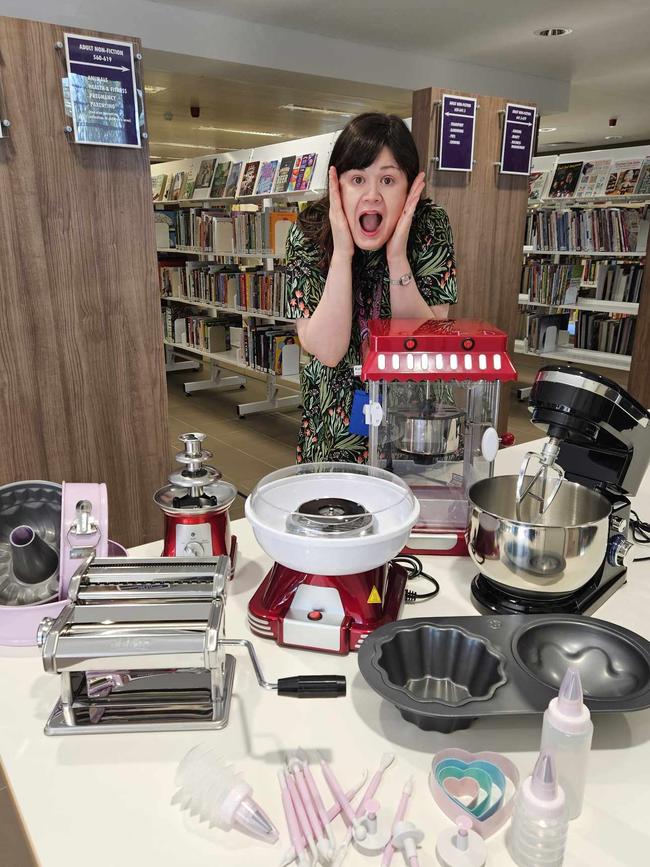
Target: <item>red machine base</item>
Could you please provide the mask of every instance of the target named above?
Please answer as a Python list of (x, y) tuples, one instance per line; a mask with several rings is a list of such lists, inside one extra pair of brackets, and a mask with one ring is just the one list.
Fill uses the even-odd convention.
[(358, 650), (366, 636), (383, 624), (397, 619), (402, 607), (407, 577), (406, 570), (400, 565), (391, 563), (368, 572), (342, 576), (326, 576), (294, 571), (276, 563), (250, 600), (248, 607), (248, 619), (251, 630), (260, 637), (273, 638), (278, 644), (341, 654)]

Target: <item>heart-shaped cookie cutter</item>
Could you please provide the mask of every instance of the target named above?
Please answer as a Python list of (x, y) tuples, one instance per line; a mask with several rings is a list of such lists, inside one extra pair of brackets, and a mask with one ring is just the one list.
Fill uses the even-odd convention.
[[(459, 808), (471, 818), (473, 829), (485, 839), (497, 831), (511, 815), (514, 795), (519, 784), (519, 773), (515, 765), (503, 755), (491, 752), (484, 752), (473, 754), (461, 749), (449, 748), (435, 753), (429, 778), (429, 784), (434, 799), (442, 811), (453, 820), (457, 818)], [(449, 792), (444, 783), (451, 779), (461, 780), (466, 779), (475, 781), (481, 791), (476, 803), (471, 807)], [(506, 799), (507, 781), (512, 784), (512, 791)]]

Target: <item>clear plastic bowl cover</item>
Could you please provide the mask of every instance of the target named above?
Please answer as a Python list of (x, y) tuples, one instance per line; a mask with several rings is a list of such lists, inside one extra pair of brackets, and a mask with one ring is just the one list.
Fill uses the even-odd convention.
[[(253, 527), (258, 542), (266, 552), (278, 562), (291, 568), (318, 574), (344, 575), (373, 569), (387, 562), (404, 547), (419, 513), (419, 503), (405, 482), (395, 475), (379, 468), (355, 464), (327, 462), (292, 466), (275, 472), (262, 478), (246, 502), (246, 515)], [(303, 504), (314, 500), (331, 498), (350, 501), (363, 507), (373, 517), (371, 533), (357, 535), (330, 533), (308, 537), (287, 530), (287, 523)], [(327, 521), (349, 521), (349, 517), (332, 514)]]

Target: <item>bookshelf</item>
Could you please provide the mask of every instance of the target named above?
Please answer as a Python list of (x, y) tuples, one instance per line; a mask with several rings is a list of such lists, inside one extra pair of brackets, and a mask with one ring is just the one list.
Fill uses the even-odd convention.
[[(643, 310), (642, 297), (647, 279), (645, 266), (650, 218), (650, 191), (617, 195), (622, 169), (633, 171), (625, 175), (638, 186), (650, 169), (650, 147), (642, 146), (534, 158), (529, 188), (537, 197), (528, 201), (526, 242), (523, 248), (524, 263), (518, 301), (527, 312), (523, 338), (515, 342), (516, 351), (530, 355), (627, 371), (634, 368), (635, 346), (639, 345), (639, 319)], [(573, 166), (581, 167), (573, 174), (577, 194), (559, 198), (549, 195), (552, 186)], [(558, 330), (558, 344), (542, 351), (534, 347), (546, 342), (543, 332), (554, 325)], [(577, 283), (575, 275), (582, 267), (584, 278)], [(584, 185), (593, 182), (591, 195)], [(561, 328), (565, 321), (571, 334)], [(567, 281), (567, 273), (573, 269), (573, 276)], [(612, 244), (602, 243), (611, 238)]]
[[(305, 155), (316, 155), (308, 189), (234, 196), (211, 196), (203, 192), (170, 201), (164, 198), (153, 205), (155, 214), (165, 210), (169, 219), (176, 213), (177, 227), (183, 222), (183, 232), (196, 225), (196, 219), (221, 220), (230, 212), (234, 225), (240, 214), (258, 214), (261, 222), (275, 210), (288, 209), (295, 214), (297, 202), (319, 199), (327, 189), (327, 167), (337, 132), (256, 148), (158, 164), (151, 167), (152, 178), (167, 175), (167, 194), (174, 177), (182, 172), (186, 178), (199, 175), (205, 161), (216, 160), (215, 178), (220, 165), (241, 163), (243, 167), (256, 162), (261, 166), (277, 161), (275, 184), (283, 161), (290, 156), (295, 160)], [(197, 382), (185, 382), (184, 388), (186, 395), (205, 389), (225, 390), (244, 387), (247, 378), (265, 381), (267, 386), (266, 400), (238, 404), (239, 417), (255, 413), (298, 408), (300, 404), (299, 375), (282, 376), (271, 370), (261, 370), (246, 363), (240, 347), (217, 353), (210, 353), (191, 345), (170, 339), (168, 334), (164, 342), (168, 371), (196, 368), (200, 362), (187, 358), (187, 353), (210, 364), (210, 378)], [(262, 235), (277, 244), (243, 248), (235, 242), (237, 229), (233, 232), (233, 245), (227, 249), (211, 250), (209, 244), (158, 244), (159, 267), (173, 256), (208, 265), (223, 266), (222, 277), (233, 275), (235, 267), (241, 272), (269, 275), (282, 273), (278, 266), (284, 257), (285, 227), (279, 235)], [(276, 325), (280, 328), (295, 325), (295, 321), (283, 315), (284, 287), (280, 275), (272, 289), (274, 302), (263, 307), (232, 303), (217, 276), (203, 276), (210, 288), (199, 287), (198, 294), (205, 297), (196, 297), (196, 290), (176, 292), (160, 297), (163, 304), (172, 302), (214, 315), (233, 314), (241, 317), (243, 328), (253, 329)], [(186, 265), (186, 286), (191, 287), (192, 266)], [(213, 235), (216, 239), (223, 227), (213, 223)], [(278, 389), (289, 390), (290, 394), (280, 394)], [(243, 223), (256, 218), (241, 217)], [(258, 289), (252, 288), (251, 298)], [(215, 301), (220, 292), (224, 297)]]

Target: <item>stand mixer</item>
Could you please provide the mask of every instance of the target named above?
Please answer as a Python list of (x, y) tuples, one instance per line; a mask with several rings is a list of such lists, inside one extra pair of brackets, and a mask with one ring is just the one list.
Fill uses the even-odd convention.
[(632, 544), (627, 540), (631, 507), (626, 495), (636, 493), (650, 461), (650, 416), (648, 411), (615, 382), (597, 374), (571, 367), (549, 366), (539, 370), (528, 401), (532, 421), (549, 435), (540, 454), (527, 453), (518, 476), (502, 476), (477, 482), (470, 490), (469, 554), (481, 572), (472, 582), (472, 595), (480, 610), (501, 613), (591, 613), (626, 582), (626, 564)]
[(234, 572), (236, 556), (236, 537), (231, 535), (228, 510), (237, 496), (236, 487), (222, 480), (220, 471), (204, 462), (214, 455), (201, 447), (207, 435), (197, 432), (180, 434), (179, 439), (184, 445), (184, 451), (176, 454), (176, 461), (183, 466), (182, 470), (169, 475), (169, 484), (155, 492), (154, 501), (165, 513), (165, 524), (163, 557), (209, 557), (223, 555), (229, 555)]
[(340, 653), (357, 650), (368, 634), (377, 627), (399, 617), (407, 578), (405, 568), (389, 561), (400, 552), (419, 513), (419, 504), (406, 484), (397, 477), (381, 469), (354, 464), (326, 463), (297, 465), (271, 474), (262, 479), (246, 502), (245, 511), (259, 544), (276, 562), (249, 602), (249, 625), (255, 634), (276, 640), (280, 644)]

